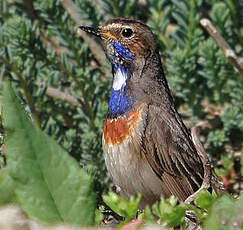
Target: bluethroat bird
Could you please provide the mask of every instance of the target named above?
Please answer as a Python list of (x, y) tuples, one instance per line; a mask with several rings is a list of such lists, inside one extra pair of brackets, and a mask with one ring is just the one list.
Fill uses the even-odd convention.
[(113, 82), (108, 107), (108, 111), (104, 126), (102, 139), (105, 162), (109, 173), (115, 185), (119, 186), (122, 194), (126, 197), (132, 195), (136, 195), (139, 191), (142, 195), (141, 206), (151, 205), (160, 199), (161, 195), (168, 197), (174, 194), (179, 200), (183, 201), (200, 188), (203, 180), (204, 171), (202, 162), (193, 143), (191, 135), (182, 120), (175, 107), (164, 73), (155, 37), (149, 27), (139, 21), (130, 19), (118, 18), (109, 20), (96, 28), (84, 26), (78, 27), (82, 30), (95, 35), (100, 38), (107, 57), (112, 65)]

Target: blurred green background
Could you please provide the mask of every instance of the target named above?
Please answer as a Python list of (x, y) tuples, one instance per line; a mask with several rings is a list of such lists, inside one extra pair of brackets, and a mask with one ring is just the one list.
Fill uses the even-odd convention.
[[(216, 169), (216, 173), (222, 178), (228, 191), (233, 194), (238, 194), (241, 189), (241, 166), (240, 161), (242, 149), (243, 129), (243, 78), (229, 62), (222, 51), (208, 34), (200, 25), (199, 21), (203, 18), (209, 18), (227, 42), (240, 58), (243, 54), (243, 0), (237, 0), (132, 0), (128, 1), (112, 0), (98, 0), (94, 1), (82, 0), (72, 1), (38, 0), (34, 1), (30, 0), (17, 1), (13, 0), (1, 0), (0, 5), (0, 81), (10, 79), (18, 96), (21, 100), (26, 112), (37, 125), (55, 140), (95, 177), (95, 191), (100, 194), (109, 187), (110, 183), (106, 171), (102, 154), (101, 141), (103, 122), (105, 118), (112, 78), (110, 64), (106, 60), (96, 40), (83, 34), (77, 36), (77, 25), (97, 25), (111, 18), (118, 17), (126, 17), (138, 19), (149, 25), (157, 36), (164, 68), (178, 109), (189, 128), (196, 125), (201, 127), (201, 139)], [(4, 131), (0, 118), (0, 144), (2, 148), (0, 152), (0, 167), (4, 167), (5, 159), (3, 151)]]

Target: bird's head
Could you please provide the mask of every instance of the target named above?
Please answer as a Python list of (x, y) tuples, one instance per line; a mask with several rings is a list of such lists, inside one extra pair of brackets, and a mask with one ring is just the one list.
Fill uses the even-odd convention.
[[(114, 118), (129, 111), (134, 106), (136, 102), (140, 102), (146, 96), (144, 92), (151, 91), (154, 87), (153, 77), (161, 76), (161, 63), (156, 51), (157, 47), (155, 38), (150, 28), (141, 22), (133, 19), (116, 18), (110, 20), (95, 28), (93, 27), (81, 26), (80, 29), (88, 33), (96, 35), (100, 38), (107, 57), (112, 64), (113, 76), (113, 81), (111, 94), (108, 109), (108, 117)], [(146, 80), (141, 81), (142, 74)]]
[(109, 60), (112, 64), (116, 64), (121, 65), (125, 67), (140, 60), (140, 59), (145, 57), (155, 51), (156, 47), (155, 39), (153, 34), (149, 27), (139, 21), (131, 19), (119, 18), (115, 18), (117, 19), (112, 19), (97, 27), (96, 28), (84, 26), (78, 27), (82, 30), (95, 35), (101, 38), (102, 44), (104, 48), (106, 54)]

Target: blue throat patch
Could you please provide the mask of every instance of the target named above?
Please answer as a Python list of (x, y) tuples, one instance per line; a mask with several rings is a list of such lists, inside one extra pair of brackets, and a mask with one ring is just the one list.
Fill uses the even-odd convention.
[(128, 58), (134, 60), (135, 58), (130, 52), (129, 50), (128, 50), (119, 43), (115, 41), (113, 41), (112, 44), (116, 51), (118, 53), (124, 58)]
[[(130, 109), (132, 104), (132, 100), (131, 96), (127, 95), (125, 91), (127, 79), (131, 76), (129, 70), (122, 65), (114, 61), (112, 64), (113, 74), (113, 86), (114, 88), (114, 83), (116, 74), (118, 74), (118, 71), (120, 71), (119, 74), (121, 74), (123, 78), (124, 77), (121, 85), (122, 86), (117, 89), (112, 88), (112, 89), (108, 106), (108, 116), (114, 118), (118, 116), (123, 114)], [(119, 55), (125, 59), (130, 59), (130, 61), (135, 59), (135, 57), (131, 54), (129, 50), (128, 50), (117, 42), (113, 41), (112, 43), (114, 48)]]
[[(130, 96), (126, 95), (125, 89), (126, 87), (126, 80), (125, 82), (118, 91), (113, 88), (112, 89), (108, 106), (108, 113), (112, 116), (110, 117), (115, 117), (120, 115), (124, 113), (130, 109), (131, 107), (132, 101)], [(117, 64), (113, 64), (115, 65), (112, 65), (113, 69), (113, 73), (116, 74), (117, 71), (121, 71), (127, 78), (130, 76), (129, 70), (128, 72), (123, 66), (118, 66)]]

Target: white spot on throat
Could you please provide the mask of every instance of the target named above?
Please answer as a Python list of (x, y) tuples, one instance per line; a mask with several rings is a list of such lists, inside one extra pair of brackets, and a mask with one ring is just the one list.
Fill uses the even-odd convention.
[(126, 73), (125, 73), (122, 71), (121, 70), (119, 67), (118, 69), (114, 75), (113, 84), (113, 89), (115, 90), (119, 90), (123, 87), (122, 86), (126, 84), (127, 77)]

